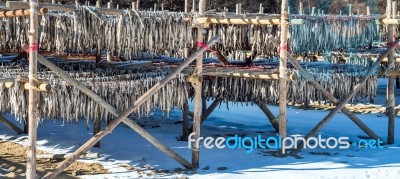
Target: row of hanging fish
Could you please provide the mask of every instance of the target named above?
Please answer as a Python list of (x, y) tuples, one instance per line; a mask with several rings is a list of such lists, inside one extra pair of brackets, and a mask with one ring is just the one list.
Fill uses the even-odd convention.
[(292, 17), (304, 19), (305, 23), (302, 25), (295, 25), (291, 26), (291, 41), (291, 47), (295, 53), (306, 52), (329, 52), (327, 51), (355, 48), (362, 48), (370, 46), (375, 41), (379, 41), (381, 34), (381, 27), (377, 25), (374, 17), (366, 16), (365, 17), (359, 16), (307, 16), (300, 15)]
[[(193, 51), (196, 46), (196, 28), (193, 28), (192, 21), (198, 15), (163, 11), (126, 11), (121, 15), (110, 15), (98, 13), (98, 9), (91, 6), (78, 6), (76, 12), (53, 12), (40, 16), (39, 46), (41, 50), (59, 53), (94, 53), (95, 49), (107, 50), (116, 56), (123, 56), (128, 59), (132, 57), (141, 57), (147, 55), (168, 55), (178, 57), (187, 57), (187, 51)], [(358, 48), (370, 45), (376, 39), (380, 39), (380, 28), (376, 23), (374, 17), (344, 16), (314, 16), (294, 15), (290, 18), (304, 19), (305, 24), (290, 26), (291, 34), (289, 42), (291, 48), (295, 53), (328, 51), (338, 49)], [(212, 24), (206, 33), (204, 41), (208, 40), (215, 35), (221, 35), (221, 41), (215, 46), (229, 59), (243, 60), (251, 56), (277, 56), (277, 48), (269, 42), (268, 35), (279, 39), (279, 26)], [(20, 50), (22, 44), (28, 42), (29, 17), (0, 18), (0, 50)], [(211, 52), (206, 56), (212, 56)]]
[[(93, 100), (77, 89), (56, 76), (52, 72), (46, 72), (40, 72), (39, 77), (40, 79), (44, 78), (50, 81), (51, 90), (47, 92), (40, 92), (39, 99), (39, 117), (43, 120), (52, 120), (57, 119), (64, 120), (68, 122), (75, 121), (82, 119), (89, 120), (97, 119), (110, 120), (116, 118)], [(134, 74), (130, 73), (116, 72), (115, 75), (110, 71), (102, 71), (82, 73), (76, 73), (72, 76), (104, 99), (120, 111), (123, 111), (132, 106), (134, 102), (167, 75), (171, 72), (166, 70), (162, 72), (160, 71), (144, 73), (143, 72)], [(162, 110), (167, 116), (170, 111), (176, 108), (181, 109), (185, 101), (188, 97), (183, 84), (183, 75), (179, 75), (177, 78), (168, 83), (165, 87), (160, 90), (141, 106), (133, 113), (138, 117), (150, 115), (154, 110)], [(19, 120), (27, 119), (28, 97), (28, 91), (24, 89), (24, 84), (17, 82), (10, 88), (6, 88), (5, 85), (0, 85), (0, 112), (11, 112)], [(27, 69), (13, 69), (0, 67), (1, 78), (14, 77), (21, 75), (27, 75)], [(101, 76), (103, 75), (112, 75), (110, 76)]]
[[(124, 11), (123, 16), (98, 14), (96, 8), (89, 6), (77, 6), (77, 11), (73, 12), (68, 12), (50, 13), (40, 16), (39, 47), (42, 50), (63, 54), (68, 53), (93, 53), (95, 49), (107, 50), (116, 56), (123, 56), (127, 58), (136, 57), (140, 57), (146, 54), (169, 55), (183, 57), (185, 48), (193, 48), (195, 47), (192, 29), (192, 24), (186, 21), (183, 13), (169, 12)], [(0, 19), (0, 50), (19, 50), (23, 44), (28, 42), (29, 17), (16, 17), (14, 18), (6, 18)]]
[[(268, 37), (271, 36), (277, 38), (279, 35), (278, 26), (266, 25), (233, 25), (217, 24), (213, 24), (208, 30), (205, 36), (208, 41), (216, 35), (220, 35), (220, 42), (215, 45), (216, 49), (221, 49), (222, 54), (226, 55), (228, 59), (232, 59), (244, 61), (248, 56), (252, 55), (253, 57), (258, 56), (269, 56), (269, 57), (278, 55), (277, 52), (277, 47), (273, 45), (270, 41)], [(212, 57), (212, 54), (208, 55)]]

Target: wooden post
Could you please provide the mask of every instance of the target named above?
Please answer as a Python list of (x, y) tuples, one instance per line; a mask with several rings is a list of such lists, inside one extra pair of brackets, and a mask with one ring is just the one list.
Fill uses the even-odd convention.
[(264, 8), (262, 3), (260, 3), (259, 9), (259, 13), (262, 14), (264, 13)]
[(302, 15), (303, 15), (303, 2), (300, 2), (299, 7), (299, 14)]
[(132, 11), (136, 11), (137, 9), (136, 10), (137, 5), (136, 7), (136, 2), (132, 2)]
[(39, 26), (38, 17), (38, 0), (30, 0), (30, 20), (29, 43), (29, 49), (28, 47), (29, 55), (29, 83), (30, 87), (29, 91), (28, 112), (29, 123), (27, 156), (26, 177), (28, 179), (36, 179), (36, 148), (37, 136), (38, 114), (38, 92), (36, 89), (38, 79), (37, 72), (37, 67), (38, 45), (38, 30), (39, 32), (38, 24)]
[(99, 0), (96, 1), (96, 6), (97, 8), (101, 8), (101, 1)]
[(161, 3), (161, 11), (164, 11), (164, 3)]
[(349, 16), (352, 16), (352, 4), (349, 4)]
[[(95, 119), (93, 126), (93, 136), (94, 136), (101, 131), (101, 120), (99, 119)], [(95, 147), (100, 148), (101, 144), (100, 145), (100, 140), (92, 147)]]
[[(193, 129), (194, 134), (195, 132), (194, 138), (196, 142), (200, 135), (201, 122), (202, 108), (202, 76), (203, 58), (203, 54), (199, 55), (196, 61), (196, 66), (194, 74), (195, 78), (195, 82), (191, 82), (195, 90), (194, 103), (194, 108)], [(192, 152), (192, 164), (194, 168), (198, 168), (199, 166), (199, 146), (195, 145), (197, 143), (193, 143)], [(199, 15), (204, 15), (206, 10), (206, 0), (199, 0)], [(199, 28), (197, 32), (197, 41), (199, 42), (203, 42), (203, 29)]]
[(241, 3), (237, 4), (236, 5), (236, 14), (241, 15), (239, 14), (243, 14), (242, 13)]
[(186, 94), (187, 90), (187, 85), (185, 81), (184, 84), (185, 94), (185, 98), (184, 100), (182, 112), (183, 112), (183, 121), (182, 125), (183, 127), (182, 136), (181, 140), (187, 140), (190, 133), (189, 120), (189, 110), (188, 99), (188, 95)]
[[(100, 38), (97, 39), (96, 54), (96, 63), (100, 63), (102, 61), (101, 52), (102, 54), (101, 49), (101, 43)], [(97, 8), (101, 8), (101, 0), (97, 0), (96, 2), (96, 6)]]
[(19, 128), (19, 127), (15, 125), (11, 122), (6, 119), (3, 115), (0, 115), (0, 122), (4, 123), (6, 126), (13, 130), (18, 134), (22, 134), (25, 132)]
[(154, 11), (157, 11), (157, 5), (158, 4), (154, 3)]
[(140, 0), (137, 0), (136, 5), (137, 5), (136, 10), (139, 11), (140, 9)]
[(390, 19), (391, 17), (391, 13), (392, 15), (391, 11), (392, 11), (391, 7), (392, 5), (392, 1), (391, 0), (387, 0), (386, 13), (387, 17), (385, 17)]
[(56, 0), (52, 0), (52, 4), (56, 4)]
[[(388, 117), (388, 136), (387, 143), (389, 144), (393, 144), (394, 142), (395, 119), (395, 92), (394, 83), (395, 77), (391, 76), (388, 77), (387, 94), (387, 105), (386, 110)], [(390, 44), (394, 42), (395, 38), (395, 32), (397, 27), (393, 25), (388, 25), (388, 32), (387, 36), (388, 42), (386, 43)], [(392, 9), (388, 8), (388, 12), (387, 18), (395, 18), (395, 12), (397, 12), (397, 6), (396, 2), (392, 2), (392, 0), (387, 0), (388, 6), (392, 5)], [(389, 71), (393, 71), (395, 66), (395, 59), (394, 55), (395, 55), (394, 51), (391, 51), (388, 56), (388, 65), (387, 67)]]
[(311, 15), (314, 16), (315, 14), (315, 12), (316, 8), (314, 7), (312, 7)]
[[(94, 136), (101, 131), (101, 123), (100, 119), (95, 119), (93, 126), (93, 136)], [(101, 55), (100, 42), (99, 37), (97, 46), (96, 51), (96, 63), (102, 62), (101, 61)], [(101, 1), (99, 0), (96, 1), (96, 6), (97, 8), (101, 8)], [(101, 144), (100, 139), (95, 145), (94, 143), (94, 147), (100, 148)]]
[(188, 5), (189, 1), (190, 0), (185, 0), (184, 3), (184, 12), (187, 13), (189, 12), (189, 3)]
[[(287, 40), (289, 21), (288, 22), (289, 16), (287, 11), (288, 3), (287, 5), (287, 0), (282, 0), (281, 13), (281, 29), (280, 50), (280, 55), (279, 76), (279, 130), (279, 134), (282, 136), (283, 140), (286, 136), (286, 116), (287, 96), (287, 82), (288, 78), (287, 73)], [(282, 149), (280, 154), (285, 154)]]
[(195, 0), (193, 0), (192, 3), (192, 12), (193, 14), (196, 10), (196, 5)]
[(370, 7), (368, 5), (367, 8), (367, 15), (370, 16), (371, 15), (370, 11)]
[[(107, 51), (106, 57), (107, 61), (108, 62), (112, 62), (112, 52), (111, 51)], [(110, 9), (114, 8), (114, 4), (112, 0), (110, 0), (107, 4), (107, 8)]]

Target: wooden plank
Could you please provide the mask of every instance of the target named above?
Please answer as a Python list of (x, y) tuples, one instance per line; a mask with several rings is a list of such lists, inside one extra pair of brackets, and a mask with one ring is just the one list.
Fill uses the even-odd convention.
[(3, 115), (0, 115), (0, 122), (4, 123), (6, 126), (13, 130), (18, 134), (24, 134), (24, 131), (17, 126), (15, 125), (4, 117)]
[(38, 83), (37, 82), (38, 75), (37, 74), (38, 69), (37, 68), (38, 46), (38, 33), (39, 29), (38, 14), (38, 0), (30, 0), (30, 23), (29, 46), (27, 49), (29, 54), (29, 84), (31, 88), (29, 89), (28, 106), (28, 116), (29, 122), (28, 141), (27, 158), (26, 175), (26, 179), (36, 179), (36, 150), (37, 136), (38, 114), (38, 100), (39, 95), (37, 90), (32, 87), (37, 87)]
[[(58, 160), (62, 160), (68, 157), (71, 154), (40, 154), (35, 157), (38, 159), (47, 159)], [(78, 157), (81, 159), (95, 159), (100, 157), (100, 154), (98, 153), (85, 153)]]
[[(133, 106), (121, 113), (114, 107), (107, 102), (102, 98), (92, 91), (80, 83), (76, 80), (70, 77), (69, 74), (59, 68), (47, 60), (43, 56), (39, 56), (39, 62), (55, 72), (55, 74), (61, 77), (76, 88), (83, 92), (107, 110), (112, 114), (117, 117), (101, 131), (80, 147), (70, 156), (65, 160), (58, 165), (52, 172), (48, 173), (42, 178), (47, 179), (54, 178), (77, 159), (81, 155), (89, 150), (94, 144), (100, 140), (105, 136), (110, 133), (122, 122), (130, 127), (156, 147), (169, 156), (174, 159), (187, 168), (193, 168), (193, 166), (183, 158), (164, 145), (158, 141), (153, 137), (145, 130), (136, 123), (128, 119), (127, 117), (145, 102), (152, 95), (160, 89), (167, 83), (174, 78), (187, 66), (194, 61), (196, 57), (208, 49), (203, 47), (194, 53), (170, 74), (154, 86), (141, 97), (134, 102)], [(217, 42), (220, 36), (216, 36), (209, 41), (206, 45), (210, 46)]]
[[(231, 77), (250, 78), (257, 79), (270, 80), (279, 80), (279, 74), (276, 73), (268, 74), (261, 72), (235, 72), (231, 73), (219, 72), (206, 72), (202, 74), (204, 75), (202, 76), (207, 76), (226, 77)], [(288, 76), (288, 80), (293, 81), (297, 79), (296, 75), (292, 74), (291, 74), (289, 75)]]
[[(278, 18), (273, 18), (266, 16), (258, 16), (254, 18), (246, 17), (238, 17), (234, 18), (233, 16), (232, 18), (221, 16), (213, 16), (211, 17), (202, 17), (196, 18), (194, 22), (196, 23), (203, 24), (209, 24), (207, 25), (214, 24), (227, 24), (244, 25), (248, 25), (252, 24), (259, 25), (280, 25), (280, 19)], [(290, 25), (300, 25), (304, 24), (304, 20), (302, 19), (294, 19), (290, 20)]]
[[(0, 14), (0, 18), (9, 17), (13, 17), (28, 16), (32, 13), (29, 12), (31, 12), (30, 9), (17, 9), (19, 10), (7, 11), (1, 11)], [(42, 8), (40, 9), (39, 10), (40, 14), (45, 14), (49, 11), (48, 10), (47, 8)]]

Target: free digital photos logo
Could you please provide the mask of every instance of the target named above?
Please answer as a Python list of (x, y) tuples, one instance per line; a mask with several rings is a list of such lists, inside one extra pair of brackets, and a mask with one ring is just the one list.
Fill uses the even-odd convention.
[(195, 133), (191, 133), (188, 138), (188, 148), (190, 149), (194, 146), (199, 149), (201, 142), (206, 149), (211, 149), (215, 148), (222, 149), (228, 148), (229, 149), (244, 149), (247, 154), (253, 153), (254, 149), (281, 149), (285, 155), (287, 149), (295, 149), (299, 147), (301, 143), (305, 145), (302, 145), (303, 149), (314, 149), (318, 148), (323, 149), (340, 149), (345, 150), (351, 147), (367, 149), (374, 149), (383, 148), (383, 141), (379, 139), (363, 139), (353, 142), (349, 141), (349, 137), (331, 137), (325, 138), (320, 135), (316, 137), (305, 138), (301, 136), (294, 136), (282, 138), (282, 135), (275, 136), (271, 136), (266, 138), (262, 135), (258, 135), (254, 137), (241, 137), (237, 135), (228, 138), (222, 137), (212, 138), (214, 137), (200, 137), (196, 140), (194, 139)]

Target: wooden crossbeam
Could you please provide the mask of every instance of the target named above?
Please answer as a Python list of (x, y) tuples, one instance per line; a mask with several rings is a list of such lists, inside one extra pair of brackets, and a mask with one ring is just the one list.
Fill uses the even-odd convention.
[[(31, 13), (30, 9), (18, 9), (20, 10), (5, 11), (1, 11), (0, 14), (0, 18), (8, 17), (12, 17), (29, 16), (31, 14), (30, 11)], [(48, 9), (46, 8), (40, 8), (39, 11), (40, 14), (46, 14), (48, 11)]]
[[(397, 45), (393, 45), (388, 48), (378, 59), (368, 70), (362, 80), (354, 87), (353, 91), (348, 94), (340, 103), (336, 105), (335, 109), (334, 109), (322, 120), (308, 133), (305, 137), (306, 140), (311, 137), (313, 136), (323, 127), (341, 110), (343, 111), (343, 110), (345, 106), (351, 99), (361, 88), (363, 84), (367, 81), (370, 76), (379, 65), (382, 61), (384, 57), (385, 57), (396, 47), (400, 40), (396, 40), (395, 43)], [(304, 143), (301, 142), (298, 146), (291, 154), (291, 155), (295, 155), (303, 148), (304, 144)]]
[[(204, 24), (208, 26), (212, 24), (227, 24), (244, 25), (248, 25), (252, 24), (259, 25), (280, 25), (280, 19), (279, 17), (271, 16), (245, 16), (231, 15), (227, 16), (205, 15), (207, 16), (197, 18), (193, 21), (196, 23), (200, 24)], [(291, 25), (300, 25), (304, 24), (304, 20), (302, 19), (291, 19), (290, 22)]]
[[(254, 79), (273, 80), (279, 80), (279, 74), (277, 73), (268, 73), (270, 74), (263, 72), (204, 72), (203, 75), (204, 76), (226, 77), (231, 77), (250, 78)], [(289, 81), (293, 81), (297, 79), (297, 77), (295, 74), (291, 74), (287, 76)]]
[[(42, 178), (46, 179), (55, 178), (59, 174), (73, 162), (81, 155), (89, 150), (93, 145), (99, 141), (105, 136), (110, 133), (122, 122), (123, 122), (130, 127), (156, 147), (169, 156), (174, 159), (187, 168), (193, 168), (192, 164), (191, 164), (183, 158), (161, 143), (153, 137), (145, 130), (136, 123), (128, 119), (128, 116), (138, 108), (156, 92), (164, 86), (171, 80), (175, 78), (186, 66), (190, 65), (198, 55), (202, 54), (207, 49), (203, 47), (194, 53), (170, 74), (154, 86), (148, 91), (138, 99), (134, 102), (133, 106), (121, 113), (114, 107), (108, 103), (102, 98), (95, 93), (84, 86), (77, 81), (70, 77), (69, 74), (63, 71), (53, 64), (45, 59), (44, 57), (39, 55), (39, 62), (55, 72), (57, 76), (58, 75), (78, 89), (85, 93), (115, 116), (117, 116), (117, 118), (108, 124), (106, 128), (101, 131), (76, 150), (76, 151), (63, 161), (51, 172), (47, 174)], [(216, 36), (210, 40), (207, 44), (207, 46), (210, 46), (217, 42), (220, 36)]]

